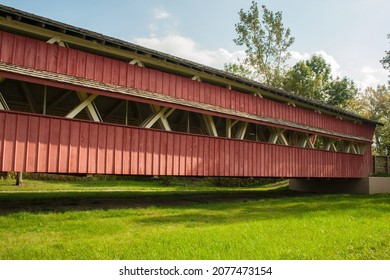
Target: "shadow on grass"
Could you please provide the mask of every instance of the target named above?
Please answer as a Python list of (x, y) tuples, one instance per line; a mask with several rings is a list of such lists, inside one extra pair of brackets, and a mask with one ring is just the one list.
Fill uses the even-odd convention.
[[(131, 191), (59, 192), (30, 192), (0, 193), (0, 216), (8, 215), (13, 213), (24, 212), (40, 213), (82, 211), (124, 209), (135, 209), (152, 207), (167, 208), (174, 208), (179, 210), (178, 214), (141, 218), (137, 221), (141, 223), (170, 224), (186, 223), (190, 227), (192, 222), (196, 224), (203, 223), (223, 223), (233, 220), (240, 220), (244, 221), (253, 217), (257, 219), (273, 219), (290, 216), (304, 215), (310, 212), (356, 210), (360, 209), (361, 215), (370, 215), (370, 208), (388, 213), (390, 209), (390, 195), (369, 196), (365, 195), (318, 195), (298, 193), (289, 190), (286, 186), (274, 189), (264, 190), (216, 190), (205, 191), (201, 190), (185, 191), (151, 191), (147, 192)], [(190, 209), (207, 210), (207, 214), (202, 214), (196, 211), (192, 214), (187, 212), (180, 213), (180, 209), (186, 210)], [(246, 203), (250, 201), (256, 201), (260, 204)]]
[(28, 192), (0, 193), (0, 215), (24, 211), (33, 212), (63, 212), (68, 211), (101, 210), (133, 208), (164, 207), (183, 207), (189, 205), (204, 205), (221, 202), (227, 202), (257, 200), (270, 198), (302, 196), (302, 194), (290, 191), (285, 187), (276, 189), (256, 191), (248, 190), (240, 190), (200, 191), (195, 189), (190, 191), (150, 191), (146, 192), (138, 191), (107, 191), (85, 192), (74, 192), (70, 191), (64, 192), (59, 191), (45, 192)]

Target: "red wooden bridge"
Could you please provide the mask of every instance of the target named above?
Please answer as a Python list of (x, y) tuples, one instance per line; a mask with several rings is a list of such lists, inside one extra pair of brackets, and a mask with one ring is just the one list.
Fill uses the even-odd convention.
[(201, 176), (231, 176), (309, 178), (366, 178), (370, 173), (372, 137), (377, 123), (354, 114), (300, 97), (208, 67), (113, 38), (0, 5), (0, 171), (97, 174)]

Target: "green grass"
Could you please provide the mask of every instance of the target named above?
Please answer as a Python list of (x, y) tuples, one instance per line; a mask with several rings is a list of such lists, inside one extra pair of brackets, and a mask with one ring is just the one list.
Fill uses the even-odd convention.
[(0, 259), (386, 259), (390, 259), (390, 195), (302, 195), (289, 191), (285, 186), (273, 188), (230, 188), (206, 186), (162, 186), (157, 182), (105, 181), (51, 182), (25, 180), (25, 186), (18, 188), (12, 186), (13, 181), (0, 181)]

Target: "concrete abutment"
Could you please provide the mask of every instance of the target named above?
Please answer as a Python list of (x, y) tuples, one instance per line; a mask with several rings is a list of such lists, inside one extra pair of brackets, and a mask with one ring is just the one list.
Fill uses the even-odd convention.
[(386, 193), (390, 193), (390, 177), (367, 177), (369, 178), (347, 179), (320, 179), (316, 178), (308, 179), (289, 179), (289, 189), (294, 191), (316, 193), (346, 193), (367, 194)]

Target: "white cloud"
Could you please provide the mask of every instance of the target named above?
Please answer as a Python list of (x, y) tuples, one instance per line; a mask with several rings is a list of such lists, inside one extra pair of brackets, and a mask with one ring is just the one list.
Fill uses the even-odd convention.
[(154, 9), (153, 14), (154, 18), (157, 19), (165, 19), (170, 17), (171, 15), (167, 11), (160, 9)]
[(298, 61), (302, 60), (306, 60), (310, 58), (313, 54), (321, 55), (325, 60), (325, 61), (331, 65), (332, 74), (335, 79), (337, 76), (341, 77), (346, 76), (351, 79), (355, 81), (359, 88), (363, 89), (369, 87), (376, 87), (377, 85), (386, 84), (388, 79), (388, 72), (382, 68), (380, 64), (375, 67), (370, 66), (366, 65), (360, 69), (343, 69), (333, 56), (322, 50), (311, 53), (302, 53), (295, 51), (291, 51), (291, 59), (290, 63), (292, 65)]
[(228, 50), (221, 48), (214, 50), (209, 50), (201, 48), (195, 41), (190, 38), (179, 35), (170, 35), (159, 37), (144, 37), (135, 39), (135, 43), (146, 47), (164, 52), (202, 64), (221, 69), (225, 63), (234, 62), (239, 58), (244, 57), (244, 51), (229, 52)]
[[(141, 37), (133, 40), (135, 43), (152, 49), (157, 50), (182, 58), (219, 69), (223, 69), (224, 63), (236, 62), (238, 58), (243, 59), (245, 55), (244, 50), (236, 51), (232, 52), (222, 48), (211, 50), (203, 48), (192, 39), (188, 37), (177, 35), (171, 33), (171, 34), (164, 36), (158, 36), (152, 35), (148, 37)], [(379, 84), (386, 84), (388, 79), (388, 73), (378, 65), (378, 68), (367, 66), (365, 66), (359, 70), (358, 69), (354, 69), (347, 71), (338, 63), (334, 57), (323, 50), (319, 50), (311, 53), (301, 53), (297, 51), (290, 51), (291, 55), (290, 64), (292, 65), (301, 60), (307, 60), (314, 54), (321, 55), (331, 67), (333, 78), (346, 76), (356, 81), (357, 85), (362, 88), (370, 87), (375, 87)]]
[(364, 88), (369, 87), (375, 87), (378, 85), (382, 84), (386, 84), (386, 82), (388, 78), (388, 72), (382, 68), (376, 69), (366, 65), (360, 69), (361, 76), (362, 76), (361, 80), (357, 83)]

